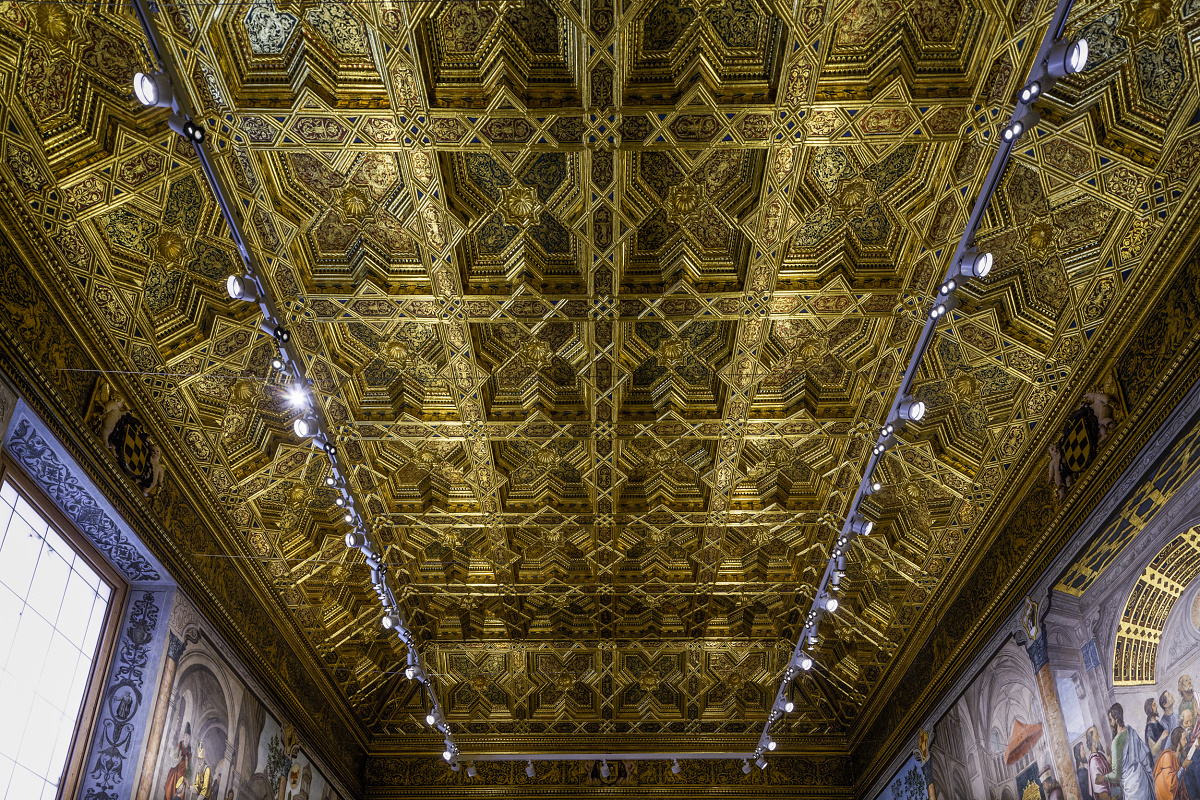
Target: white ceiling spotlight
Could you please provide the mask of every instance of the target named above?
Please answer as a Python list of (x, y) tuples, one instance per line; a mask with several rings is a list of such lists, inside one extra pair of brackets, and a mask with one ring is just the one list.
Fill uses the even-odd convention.
[(133, 88), (135, 96), (139, 102), (148, 107), (172, 107), (175, 99), (173, 87), (169, 78), (165, 73), (159, 72), (152, 73), (136, 72), (133, 79)]
[(829, 596), (825, 596), (821, 602), (825, 610), (831, 613), (836, 612), (840, 604), (836, 597)]
[(862, 515), (856, 515), (851, 519), (850, 528), (850, 532), (857, 536), (869, 536), (873, 529), (873, 522)]
[(437, 727), (443, 720), (441, 713), (438, 709), (434, 708), (427, 714), (426, 719), (427, 724), (432, 727)]
[(1014, 142), (1035, 125), (1040, 120), (1040, 114), (1037, 109), (1031, 106), (1026, 105), (1021, 107), (1025, 110), (1007, 126), (1003, 129), (1002, 136), (1005, 142)]
[(315, 436), (318, 432), (318, 424), (315, 416), (310, 414), (298, 417), (293, 424), (293, 430), (297, 437), (305, 439)]
[[(365, 538), (361, 532), (357, 531), (350, 531), (345, 536), (345, 543), (348, 548), (358, 548), (365, 545)], [(413, 669), (411, 666), (409, 669)]]
[(1087, 39), (1080, 39), (1072, 42), (1060, 42), (1051, 48), (1046, 61), (1046, 70), (1049, 75), (1056, 78), (1081, 72), (1086, 68), (1089, 52)]
[(227, 293), (231, 299), (249, 302), (257, 302), (260, 295), (258, 284), (250, 274), (240, 275), (231, 274), (227, 278), (226, 285)]
[(794, 702), (789, 699), (785, 701), (783, 708), (786, 713), (790, 713), (794, 711), (795, 706)]
[(413, 664), (406, 667), (404, 674), (408, 680), (417, 680), (424, 681), (424, 674), (422, 669), (417, 665)]
[(767, 766), (767, 762), (764, 756), (759, 756), (756, 761), (757, 766), (762, 770), (765, 770)]
[(197, 144), (203, 143), (205, 139), (205, 131), (202, 125), (188, 118), (175, 113), (168, 115), (168, 126), (185, 139)]
[(475, 778), (477, 773), (476, 768), (473, 762), (468, 762), (467, 773), (468, 777)]
[(923, 401), (907, 398), (898, 405), (897, 412), (901, 420), (905, 421), (918, 422), (922, 420), (926, 410), (926, 406)]
[(958, 268), (960, 275), (970, 278), (984, 278), (989, 274), (993, 265), (993, 254), (987, 251), (981, 252), (973, 246), (965, 252)]
[(929, 313), (929, 318), (935, 320), (939, 319), (949, 312), (958, 307), (959, 301), (956, 296), (950, 295), (939, 301), (934, 304)]
[(602, 760), (600, 769), (600, 773), (603, 778), (607, 779), (610, 775), (610, 769), (608, 765), (606, 760)]
[(742, 770), (744, 774), (750, 774), (751, 770), (751, 767), (748, 759), (744, 759), (743, 766)]
[(530, 778), (534, 778), (536, 773), (534, 765), (532, 760), (528, 760), (526, 770), (525, 769), (526, 775)]
[(385, 630), (393, 630), (401, 626), (401, 619), (398, 614), (391, 613), (393, 614), (385, 614), (380, 623)]
[(681, 767), (677, 759), (672, 759), (671, 772), (677, 775), (681, 773)]
[[(804, 671), (810, 671), (813, 665), (813, 660), (808, 654), (802, 654), (797, 660), (797, 666)], [(789, 701), (788, 705), (792, 705), (790, 701)]]

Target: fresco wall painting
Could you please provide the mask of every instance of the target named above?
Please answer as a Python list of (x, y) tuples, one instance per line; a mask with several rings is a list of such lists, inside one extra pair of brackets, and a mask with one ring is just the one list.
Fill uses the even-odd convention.
[(290, 724), (279, 721), (228, 656), (212, 631), (187, 599), (180, 597), (171, 616), (168, 648), (151, 735), (138, 788), (137, 800), (343, 800), (318, 767), (311, 762)]
[(1107, 580), (1097, 581), (1079, 595), (1054, 589), (1043, 619), (1031, 601), (1022, 628), (1009, 636), (944, 715), (922, 737), (929, 743), (904, 765), (876, 800), (1196, 800), (1200, 798), (1200, 702), (1195, 696), (1195, 681), (1200, 678), (1200, 581), (1200, 527), (1183, 530), (1149, 557), (1142, 548), (1127, 548), (1111, 566)]

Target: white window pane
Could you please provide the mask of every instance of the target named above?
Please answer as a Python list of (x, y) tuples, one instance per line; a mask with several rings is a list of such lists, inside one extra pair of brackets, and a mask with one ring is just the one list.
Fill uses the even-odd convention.
[(59, 533), (52, 528), (48, 527), (45, 531), (45, 544), (62, 558), (69, 567), (75, 561), (75, 553), (72, 547), (63, 539)]
[(0, 488), (0, 497), (5, 503), (11, 507), (14, 504), (17, 497), (17, 493), (14, 486), (9, 481), (5, 480)]
[(96, 593), (78, 571), (73, 571), (63, 595), (62, 605), (55, 625), (58, 631), (77, 647), (83, 646), (89, 620), (96, 602)]
[(6, 708), (4, 725), (0, 725), (0, 754), (15, 759), (20, 746), (34, 697), (33, 691), (6, 675), (0, 681), (0, 696), (4, 696)]
[(43, 547), (27, 597), (27, 604), (52, 623), (57, 620), (63, 597), (63, 591), (68, 582), (71, 570), (61, 556), (48, 547)]
[(23, 601), (4, 586), (0, 586), (0, 668), (3, 668), (6, 664), (24, 605)]
[(7, 795), (5, 800), (29, 800), (29, 798), (40, 798), (43, 791), (45, 783), (43, 779), (22, 766), (18, 763), (15, 767)]
[(55, 786), (61, 781), (62, 775), (65, 770), (68, 751), (72, 742), (73, 726), (74, 720), (72, 715), (65, 715), (50, 761), (51, 766), (56, 768), (56, 774), (47, 776), (51, 784)]
[(53, 632), (52, 626), (39, 615), (27, 608), (20, 621), (12, 650), (20, 656), (10, 659), (7, 669), (12, 676), (26, 686), (36, 686)]
[(70, 544), (6, 483), (5, 500), (13, 503), (17, 513), (6, 513), (9, 504), (0, 502), (0, 667), (0, 768), (0, 800), (54, 798), (65, 767), (73, 732), (87, 688), (111, 589)]
[(98, 602), (93, 606), (81, 648), (86, 653), (91, 653), (95, 651), (100, 636), (106, 613), (107, 604)]
[(76, 664), (74, 676), (64, 694), (63, 707), (66, 711), (77, 713), (82, 701), (90, 674), (92, 663), (91, 659), (87, 657), (81, 657)]
[(48, 699), (61, 711), (73, 713), (78, 709), (65, 706), (66, 696), (62, 688), (71, 686), (80, 656), (78, 648), (57, 632), (51, 641), (37, 690), (40, 695)]
[(10, 519), (9, 528), (0, 551), (0, 582), (23, 598), (27, 593), (41, 548), (41, 539), (36, 536), (32, 528), (18, 515), (13, 515)]
[(35, 696), (28, 722), (17, 758), (18, 763), (44, 778), (48, 777), (50, 762), (63, 720), (64, 715), (43, 698)]
[(12, 774), (15, 766), (13, 760), (0, 754), (0, 799), (5, 797)]
[(44, 536), (46, 529), (46, 523), (39, 513), (26, 501), (22, 497), (18, 497), (14, 506), (17, 513), (21, 517), (28, 523), (37, 534), (39, 538)]

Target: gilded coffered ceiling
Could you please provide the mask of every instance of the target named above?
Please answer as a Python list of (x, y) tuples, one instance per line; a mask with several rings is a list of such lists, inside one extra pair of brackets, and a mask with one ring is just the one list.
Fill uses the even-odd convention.
[[(620, 736), (628, 748), (686, 733), (726, 750), (757, 739), (845, 511), (1054, 7), (1034, 0), (587, 0), (257, 1), (160, 3), (157, 22), (207, 128), (209, 153), (231, 188), (335, 435), (461, 746), (536, 738), (546, 748)], [(191, 146), (132, 98), (131, 75), (152, 65), (138, 21), (123, 3), (0, 3), (0, 163), (7, 225), (32, 269), (5, 273), (6, 324), (74, 416), (93, 431), (101, 392), (123, 393), (163, 448), (168, 483), (212, 520), (217, 554), (176, 543), (194, 563), (218, 554), (263, 593), (316, 686), (367, 749), (441, 751), (427, 731), (423, 688), (400, 675), (403, 643), (383, 635), (366, 565), (344, 545), (323, 454), (293, 436), (291, 409), (257, 307), (229, 300), (223, 282), (241, 263)], [(1126, 426), (1153, 400), (1154, 375), (1115, 370), (1135, 323), (1177, 270), (1184, 234), (1200, 221), (1191, 198), (1200, 157), (1195, 80), (1200, 1), (1078, 2), (1066, 30), (1090, 42), (1089, 71), (1060, 81), (1039, 103), (1043, 121), (1019, 142), (976, 238), (996, 255), (993, 273), (961, 290), (962, 305), (939, 330), (914, 384), (930, 412), (881, 463), (882, 490), (864, 504), (877, 528), (851, 551), (842, 609), (826, 621), (817, 670), (793, 684), (797, 709), (776, 732), (786, 751), (850, 752), (870, 729), (939, 617), (1031, 481), (1045, 482), (1047, 446), (1085, 391), (1107, 391)], [(83, 388), (28, 299), (43, 293), (104, 374)], [(149, 498), (146, 507), (167, 520), (166, 500)], [(249, 624), (227, 609), (230, 631)]]

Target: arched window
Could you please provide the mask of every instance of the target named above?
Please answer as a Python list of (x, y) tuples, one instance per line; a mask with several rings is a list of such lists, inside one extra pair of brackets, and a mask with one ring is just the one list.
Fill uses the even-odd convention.
[(993, 753), (1000, 754), (1004, 752), (1004, 742), (999, 729), (994, 727), (992, 730), (992, 737)]

